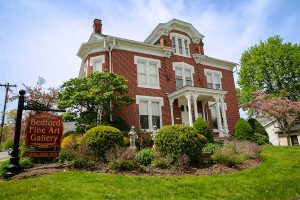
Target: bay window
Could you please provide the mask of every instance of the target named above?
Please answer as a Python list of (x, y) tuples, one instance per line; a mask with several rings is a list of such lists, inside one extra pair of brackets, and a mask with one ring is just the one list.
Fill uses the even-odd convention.
[(190, 57), (189, 47), (190, 41), (189, 37), (176, 33), (171, 33), (170, 35), (172, 42), (172, 46), (174, 49), (174, 54), (183, 56)]

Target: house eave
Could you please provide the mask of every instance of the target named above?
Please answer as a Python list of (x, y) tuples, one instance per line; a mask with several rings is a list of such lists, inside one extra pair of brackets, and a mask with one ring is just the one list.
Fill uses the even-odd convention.
[(192, 56), (197, 64), (200, 64), (209, 66), (214, 67), (231, 71), (233, 71), (234, 67), (238, 65), (237, 63), (232, 62), (220, 59), (219, 59), (205, 55), (197, 54), (193, 54)]

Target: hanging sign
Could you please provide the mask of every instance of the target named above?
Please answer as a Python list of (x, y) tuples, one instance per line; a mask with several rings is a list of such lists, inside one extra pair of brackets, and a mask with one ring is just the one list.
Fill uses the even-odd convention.
[(30, 115), (27, 120), (26, 133), (26, 138), (27, 146), (30, 147), (47, 148), (56, 147), (60, 148), (61, 141), (61, 137), (63, 132), (63, 120), (62, 116), (52, 114), (48, 113), (41, 113), (43, 114), (38, 114)]

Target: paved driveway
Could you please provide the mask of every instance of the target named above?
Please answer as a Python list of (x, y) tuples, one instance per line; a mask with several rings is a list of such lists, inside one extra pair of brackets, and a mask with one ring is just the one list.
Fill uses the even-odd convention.
[(0, 152), (0, 161), (8, 160), (10, 158), (10, 154), (9, 156), (7, 151), (3, 151), (5, 152)]

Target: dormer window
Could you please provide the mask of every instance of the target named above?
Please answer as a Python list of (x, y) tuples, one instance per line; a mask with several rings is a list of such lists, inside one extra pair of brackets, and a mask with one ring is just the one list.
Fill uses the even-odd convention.
[(212, 89), (214, 89), (221, 90), (222, 88), (221, 82), (222, 74), (220, 71), (217, 71), (205, 69), (205, 73), (207, 80), (207, 88)]
[(175, 33), (171, 33), (170, 36), (172, 40), (172, 46), (174, 49), (174, 53), (175, 55), (179, 55), (183, 56), (190, 57), (189, 47), (190, 41), (190, 40), (187, 36)]

